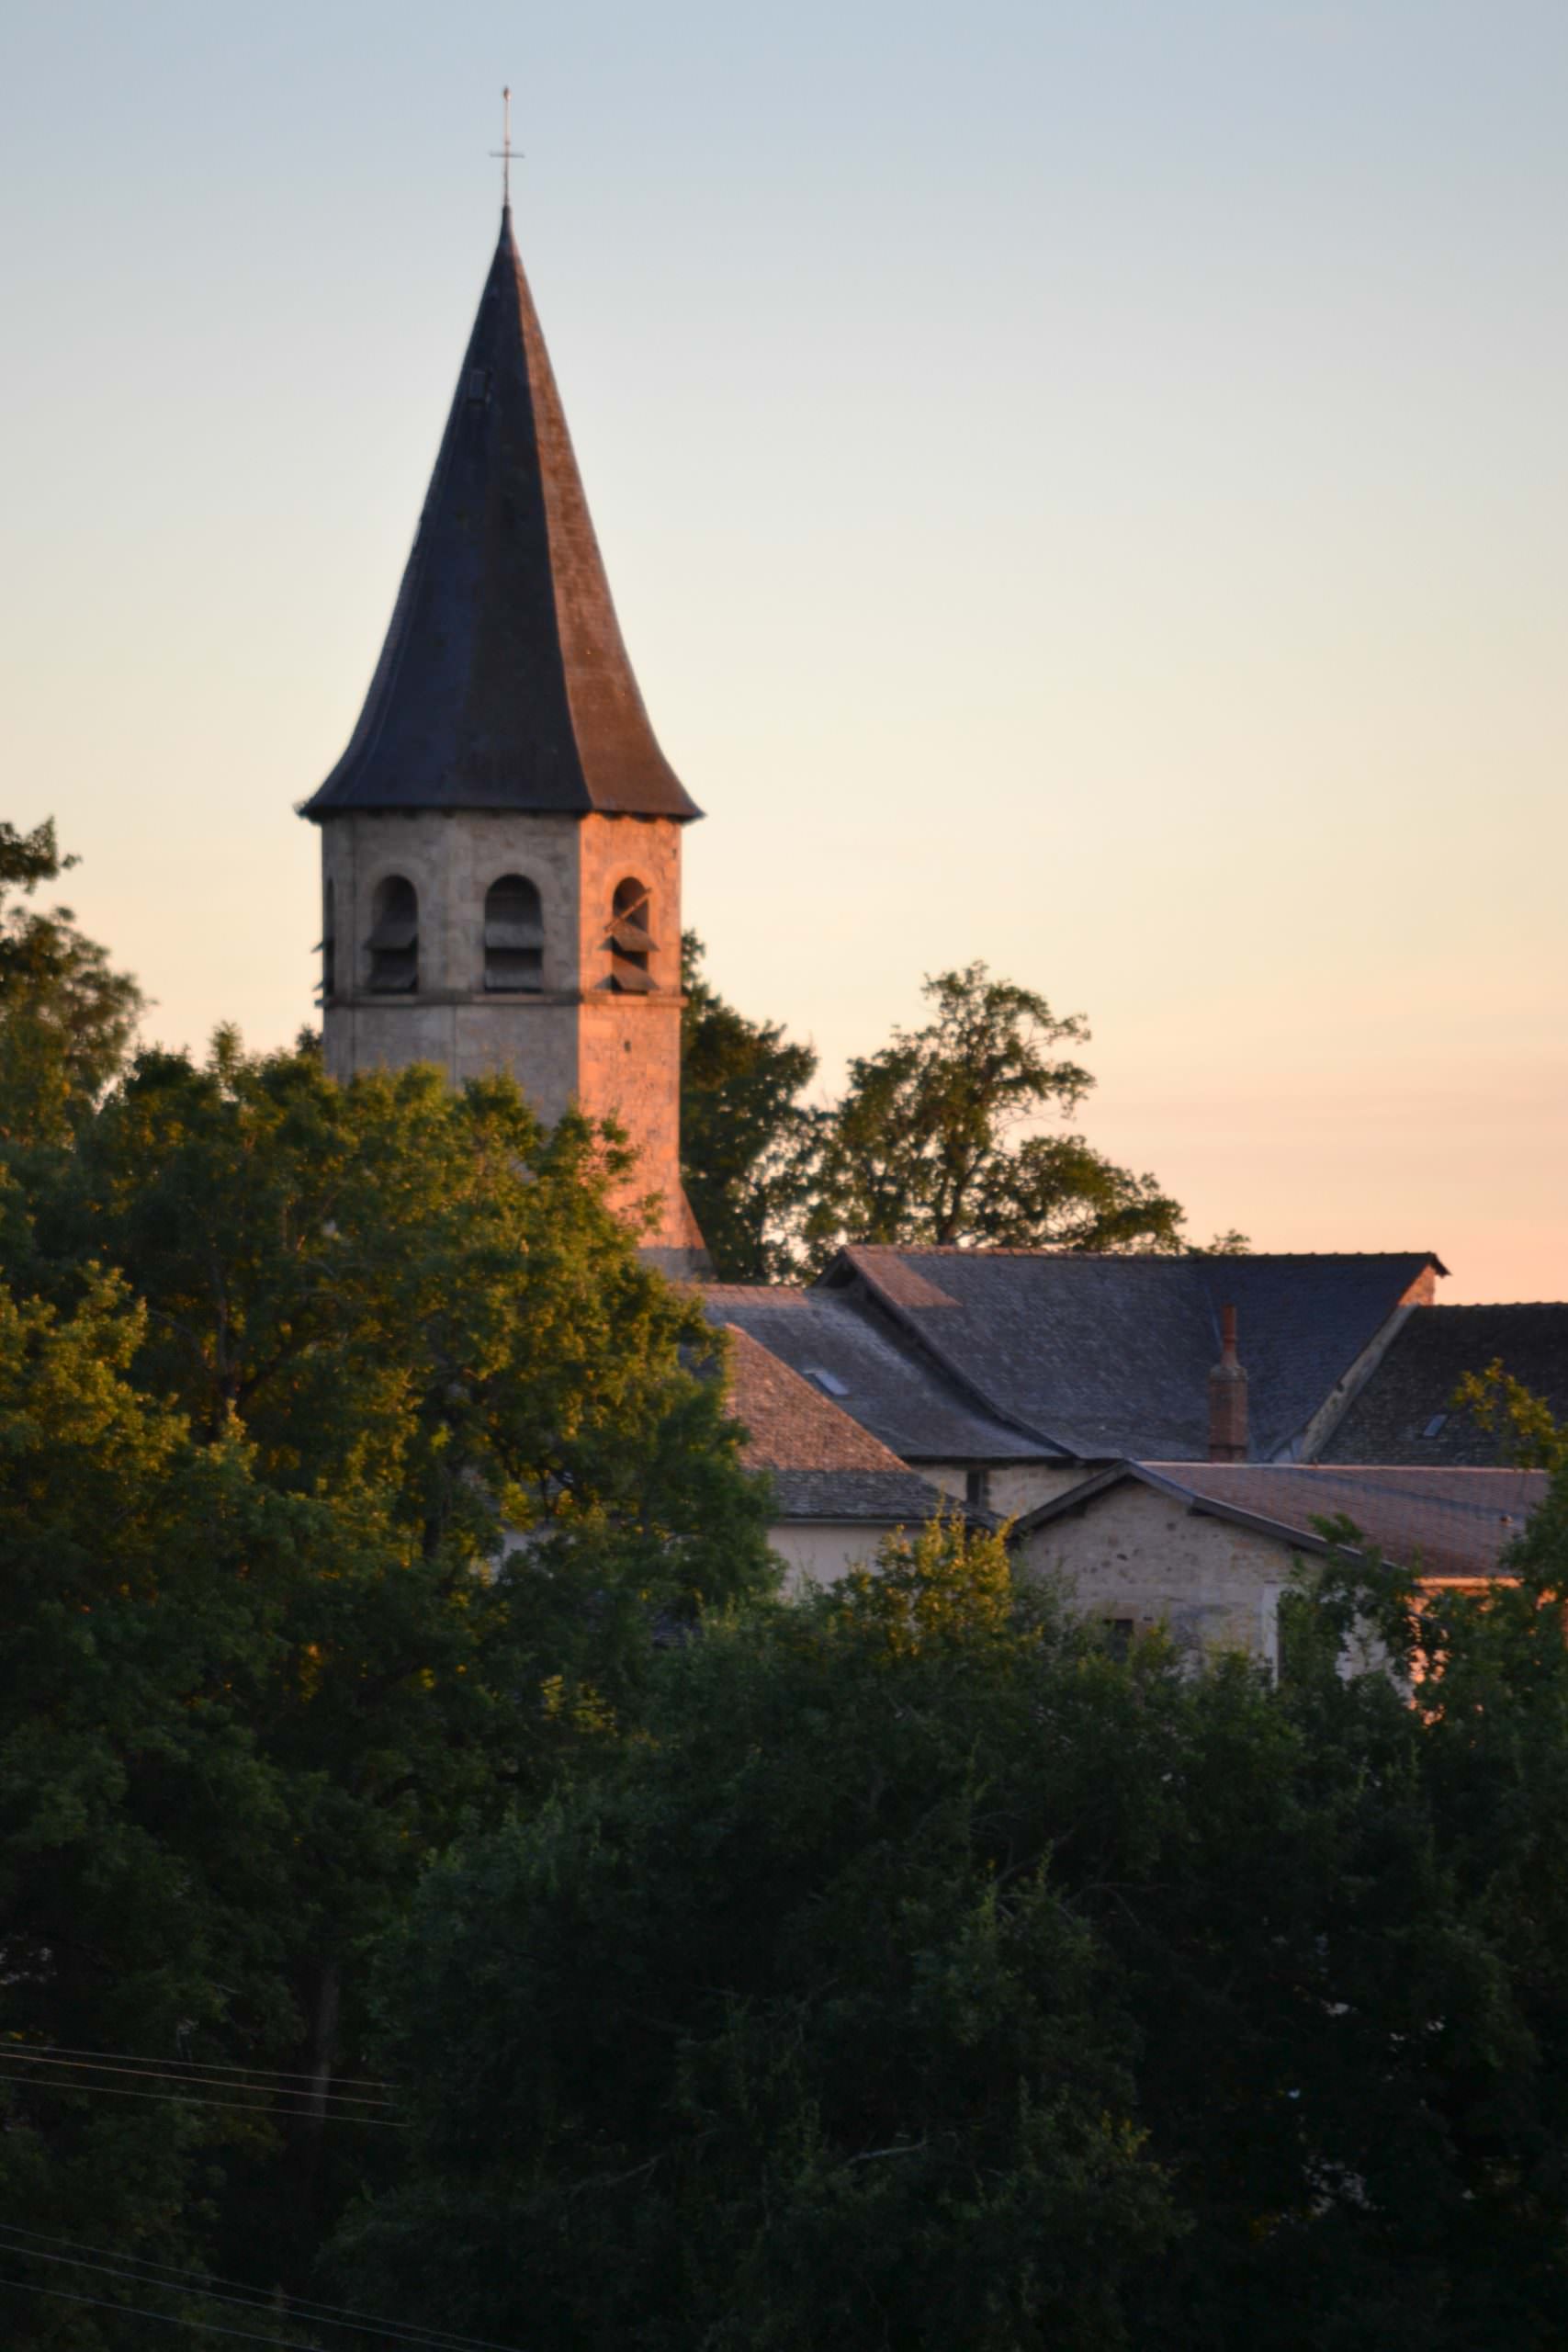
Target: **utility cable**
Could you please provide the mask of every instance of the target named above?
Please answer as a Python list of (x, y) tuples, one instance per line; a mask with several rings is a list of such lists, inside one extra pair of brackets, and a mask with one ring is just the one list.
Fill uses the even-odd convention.
[[(220, 2062), (170, 2060), (166, 2056), (115, 2052), (101, 2052), (51, 2043), (50, 2048), (62, 2057), (117, 2060), (151, 2066), (189, 2066), (209, 2072), (242, 2075), (264, 2075), (272, 2079), (313, 2082), (316, 2078), (313, 2073), (290, 2075), (284, 2070), (255, 2069), (230, 2066)], [(355, 2086), (385, 2091), (392, 2089), (391, 2084), (370, 2078), (334, 2077)], [(0, 2056), (6, 2054), (13, 2045), (0, 2041)], [(39, 2046), (17, 2044), (17, 2048)]]
[[(186, 2106), (201, 2106), (261, 2116), (294, 2116), (308, 2120), (317, 2111), (310, 2103), (278, 2109), (262, 2103), (262, 2098), (286, 2095), (264, 2093), (257, 2100), (239, 2102), (199, 2098), (187, 2098), (175, 2092), (158, 2093), (117, 2086), (51, 2082), (30, 2075), (8, 2075), (0, 2070), (0, 2080), (45, 2088), (58, 2095), (96, 2096), (124, 2096)], [(351, 2121), (371, 2128), (407, 2129), (405, 2120), (351, 2113), (324, 2116), (323, 2120)], [(285, 2096), (304, 2099), (306, 2094), (291, 2093)]]
[[(266, 2082), (254, 2084), (228, 2083), (203, 2075), (189, 2075), (148, 2066), (115, 2064), (99, 2059), (70, 2058), (20, 2045), (0, 2045), (0, 2060), (81, 2072), (104, 2072), (215, 2088), (240, 2089), (254, 2087), (259, 2096), (269, 2095)], [(275, 2095), (295, 2098), (329, 2098), (359, 2107), (391, 2107), (397, 2103), (391, 2098), (378, 2098), (355, 2092), (316, 2091), (288, 2088), (277, 2090)], [(315, 2076), (293, 2078), (307, 2083), (315, 2082)]]
[(142, 2317), (171, 2325), (198, 2332), (216, 2333), (266, 2346), (282, 2347), (282, 2352), (311, 2352), (311, 2348), (293, 2339), (285, 2339), (220, 2325), (216, 2323), (183, 2319), (141, 2307), (0, 2276), (0, 2286), (110, 2311), (120, 2314)]
[[(140, 2257), (116, 2256), (111, 2249), (89, 2248), (65, 2253), (47, 2253), (33, 2245), (0, 2244), (1, 2253), (123, 2278), (130, 2282), (250, 2310), (273, 2311), (273, 2302), (265, 2291), (231, 2280), (196, 2285), (204, 2274), (187, 2271), (162, 2279), (140, 2275), (146, 2267), (178, 2271), (175, 2266), (152, 2264)], [(511, 2348), (480, 2339), (419, 2328), (341, 2307), (310, 2303), (287, 2296), (288, 2312), (281, 2315), (310, 2326), (328, 2325), (360, 2333), (374, 2332), (431, 2352), (511, 2352)], [(39, 2238), (43, 2235), (0, 2223), (0, 2233), (8, 2237)], [(107, 2255), (107, 2261), (82, 2260), (81, 2251)], [(45, 2245), (72, 2245), (71, 2240), (43, 2239)], [(242, 2287), (240, 2293), (221, 2293), (218, 2286)]]

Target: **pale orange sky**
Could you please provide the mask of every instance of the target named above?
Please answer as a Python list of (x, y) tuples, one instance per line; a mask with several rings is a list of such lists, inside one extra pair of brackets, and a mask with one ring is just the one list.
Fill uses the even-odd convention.
[(310, 1015), (316, 841), (292, 813), (342, 750), (385, 627), (493, 236), (491, 85), (526, 83), (519, 228), (631, 648), (657, 727), (708, 820), (688, 834), (687, 909), (721, 989), (818, 1044), (828, 1077), (918, 1013), (920, 974), (976, 956), (1092, 1020), (1090, 1137), (1178, 1193), (1198, 1236), (1237, 1224), (1262, 1248), (1438, 1250), (1450, 1299), (1568, 1297), (1568, 990), (1562, 944), (1568, 599), (1568, 331), (1562, 322), (1568, 18), (1545, 5), (1309, 6), (977, 6), (964, 20), (878, 0), (756, 24), (697, 0), (650, 16), (608, 0), (526, 38), (500, 0), (210, 12), (158, 0), (128, 17), (103, 4), (55, 9), (0, 33), (0, 187), (7, 271), (0, 459), (9, 559), (0, 583), (7, 816), (59, 815), (79, 914), (158, 999), (151, 1034), (197, 1043), (223, 1017), (271, 1045)]

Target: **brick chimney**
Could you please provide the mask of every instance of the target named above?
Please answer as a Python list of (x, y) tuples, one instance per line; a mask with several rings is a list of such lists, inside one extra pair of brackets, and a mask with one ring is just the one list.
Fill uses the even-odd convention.
[(1215, 1463), (1243, 1463), (1248, 1458), (1247, 1374), (1238, 1362), (1236, 1348), (1236, 1310), (1233, 1305), (1222, 1308), (1222, 1358), (1209, 1374), (1209, 1460)]

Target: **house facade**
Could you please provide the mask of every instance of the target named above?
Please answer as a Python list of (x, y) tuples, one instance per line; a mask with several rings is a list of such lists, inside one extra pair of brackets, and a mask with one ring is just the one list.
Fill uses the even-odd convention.
[(1077, 1609), (1122, 1644), (1158, 1626), (1190, 1657), (1235, 1649), (1272, 1668), (1278, 1662), (1280, 1600), (1331, 1547), (1321, 1522), (1348, 1520), (1388, 1562), (1414, 1575), (1423, 1586), (1479, 1586), (1506, 1573), (1507, 1553), (1547, 1493), (1545, 1473), (1510, 1468), (1123, 1462), (1079, 1483), (1022, 1520), (1014, 1533), (1022, 1571), (1060, 1587)]

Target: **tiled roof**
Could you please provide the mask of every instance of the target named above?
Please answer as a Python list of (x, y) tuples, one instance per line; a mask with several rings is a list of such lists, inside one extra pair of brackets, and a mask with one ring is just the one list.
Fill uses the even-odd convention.
[(1506, 1440), (1481, 1429), (1469, 1412), (1454, 1409), (1453, 1394), (1462, 1376), (1501, 1362), (1506, 1371), (1547, 1402), (1557, 1419), (1568, 1419), (1568, 1304), (1436, 1306), (1411, 1317), (1323, 1450), (1322, 1460), (1337, 1464), (1379, 1463), (1393, 1460), (1423, 1464), (1491, 1464), (1503, 1459)]
[(1297, 1548), (1317, 1553), (1326, 1548), (1312, 1523), (1315, 1519), (1345, 1517), (1393, 1563), (1438, 1577), (1486, 1577), (1496, 1572), (1501, 1555), (1547, 1494), (1547, 1474), (1510, 1469), (1145, 1462), (1121, 1464), (1043, 1505), (1020, 1525), (1026, 1532), (1086, 1506), (1129, 1477), (1172, 1495), (1192, 1509), (1261, 1528)]
[(783, 1520), (863, 1521), (888, 1526), (916, 1526), (933, 1517), (944, 1501), (936, 1489), (906, 1470), (898, 1474), (773, 1468), (770, 1473)]
[(362, 715), (342, 759), (302, 812), (316, 820), (347, 809), (487, 809), (625, 813), (687, 820), (698, 814), (657, 743), (626, 650), (549, 361), (506, 210), (412, 552)]
[(971, 1401), (917, 1348), (898, 1341), (876, 1310), (821, 1290), (716, 1284), (704, 1287), (705, 1305), (715, 1320), (731, 1322), (799, 1374), (823, 1374), (836, 1385), (828, 1391), (834, 1402), (905, 1462), (998, 1463), (1037, 1458), (1054, 1450), (998, 1421)]
[(942, 1506), (943, 1498), (840, 1408), (739, 1328), (730, 1324), (730, 1401), (734, 1415), (749, 1431), (743, 1457), (750, 1467), (769, 1471), (784, 1518), (877, 1521), (887, 1524), (922, 1522)]
[(1251, 1453), (1266, 1460), (1295, 1442), (1403, 1301), (1425, 1295), (1441, 1263), (1427, 1251), (1352, 1255), (1142, 1256), (855, 1247), (840, 1253), (811, 1295), (873, 1302), (966, 1392), (976, 1407), (1081, 1459), (1203, 1457), (1207, 1451), (1207, 1375), (1220, 1354), (1220, 1307), (1233, 1303), (1238, 1311), (1241, 1360), (1249, 1375)]

